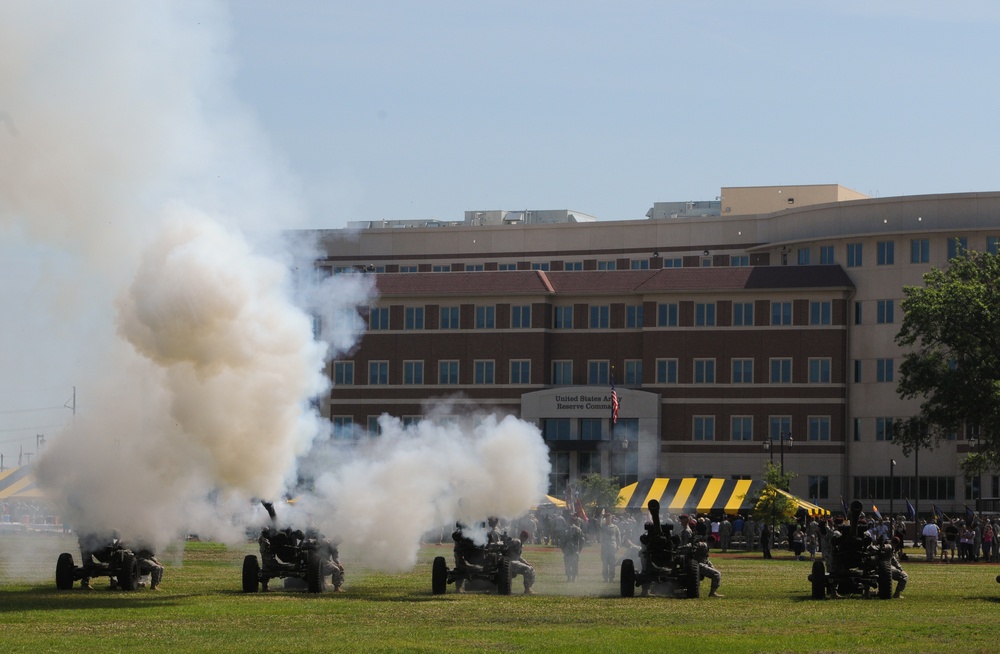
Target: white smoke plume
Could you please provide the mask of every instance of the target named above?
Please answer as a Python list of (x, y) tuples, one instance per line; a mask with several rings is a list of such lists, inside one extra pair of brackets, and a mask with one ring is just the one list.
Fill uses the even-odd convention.
[(405, 428), (398, 419), (383, 416), (380, 420), (381, 435), (367, 440), (359, 449), (316, 477), (314, 493), (299, 501), (295, 509), (303, 511), (326, 535), (342, 539), (341, 549), (371, 567), (384, 570), (402, 570), (414, 566), (422, 537), (432, 529), (446, 527), (448, 534), (457, 521), (473, 529), (490, 515), (506, 518), (520, 517), (546, 494), (550, 469), (548, 450), (536, 426), (511, 417), (483, 416), (449, 416), (451, 420), (427, 419)]

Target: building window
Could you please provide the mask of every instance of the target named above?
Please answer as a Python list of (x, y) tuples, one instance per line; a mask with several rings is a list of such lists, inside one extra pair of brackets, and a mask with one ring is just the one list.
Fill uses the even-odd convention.
[(710, 441), (715, 440), (715, 416), (693, 416), (693, 439), (696, 441)]
[(608, 329), (610, 326), (610, 307), (607, 305), (595, 305), (589, 307), (590, 318), (589, 327), (591, 329)]
[(616, 270), (616, 261), (613, 260), (609, 261), (597, 261), (597, 270), (602, 271), (606, 270), (611, 271)]
[(631, 260), (630, 265), (631, 270), (649, 270), (649, 262), (646, 258), (642, 260)]
[(730, 257), (730, 267), (749, 267), (749, 255), (734, 255)]
[(423, 371), (424, 361), (403, 361), (403, 385), (419, 385), (423, 384)]
[(925, 239), (911, 239), (910, 243), (911, 247), (911, 254), (910, 263), (929, 263), (929, 249), (930, 243), (929, 239), (923, 238)]
[(798, 248), (797, 251), (797, 261), (798, 265), (810, 265), (810, 248)]
[(517, 263), (501, 263), (497, 266), (499, 271), (517, 271)]
[(791, 416), (769, 416), (769, 438), (773, 441), (778, 441), (782, 438), (782, 434), (784, 434), (783, 440), (788, 440), (791, 436)]
[(601, 474), (601, 456), (599, 452), (578, 452), (578, 474), (581, 476), (591, 474)]
[(828, 499), (829, 495), (829, 477), (824, 475), (812, 476), (808, 476), (808, 499), (813, 500), (819, 500)]
[(369, 385), (388, 385), (388, 361), (369, 361), (369, 370), (368, 381)]
[(715, 359), (694, 359), (694, 383), (705, 384), (715, 383)]
[(531, 378), (530, 380), (531, 360), (511, 360), (510, 365), (510, 384), (531, 384)]
[(748, 327), (754, 325), (754, 304), (751, 302), (733, 302), (733, 317), (732, 322), (733, 326), (744, 326)]
[(820, 255), (820, 265), (832, 265), (835, 263), (834, 252), (834, 246), (829, 245), (819, 247)]
[(656, 359), (656, 383), (661, 384), (673, 384), (677, 383), (678, 359)]
[(809, 383), (830, 383), (831, 379), (831, 358), (810, 358), (808, 362), (809, 368)]
[(770, 361), (770, 383), (776, 383), (787, 384), (792, 382), (792, 358), (772, 358)]
[(474, 363), (474, 384), (481, 385), (489, 385), (495, 383), (494, 371), (495, 362), (492, 360), (476, 360)]
[(888, 358), (886, 359), (878, 359), (876, 362), (876, 382), (892, 382), (894, 378), (894, 372), (893, 359)]
[(531, 327), (531, 305), (511, 305), (511, 327), (514, 329), (527, 329)]
[(588, 363), (588, 385), (609, 385), (609, 362), (606, 360), (590, 360)]
[(893, 434), (893, 427), (895, 419), (891, 417), (877, 417), (875, 422), (876, 436), (876, 441), (891, 441)]
[(570, 419), (566, 418), (548, 418), (543, 420), (544, 439), (548, 441), (563, 440), (571, 440)]
[(638, 453), (635, 447), (618, 451), (612, 451), (609, 458), (610, 470), (610, 474), (617, 479), (618, 486), (623, 487), (638, 481)]
[(605, 439), (603, 431), (604, 419), (596, 418), (582, 418), (579, 422), (579, 428), (580, 440), (596, 441), (600, 441)]
[(967, 238), (961, 237), (950, 237), (947, 242), (948, 246), (947, 257), (949, 261), (959, 256), (964, 256), (968, 249), (968, 245)]
[(753, 437), (752, 428), (753, 424), (753, 420), (752, 416), (731, 416), (731, 440), (736, 441), (752, 441)]
[(753, 383), (753, 359), (734, 359), (732, 361), (732, 384), (748, 384)]
[(571, 262), (564, 262), (564, 271), (583, 271), (583, 261), (573, 261)]
[(367, 416), (367, 435), (371, 438), (381, 436), (381, 429), (379, 420), (380, 416), (372, 415)]
[(625, 360), (624, 363), (625, 370), (624, 383), (630, 386), (638, 386), (642, 384), (642, 360), (638, 359), (631, 360)]
[(436, 264), (432, 266), (432, 272), (451, 272), (451, 266), (447, 264)]
[(894, 300), (878, 300), (877, 305), (877, 324), (889, 324), (894, 322)]
[(695, 326), (715, 326), (716, 322), (716, 303), (695, 303)]
[(331, 438), (335, 440), (353, 440), (354, 436), (354, 424), (353, 417), (349, 416), (331, 416), (332, 431), (331, 432)]
[(573, 381), (573, 362), (570, 360), (557, 360), (552, 362), (552, 385), (572, 385)]
[(829, 416), (808, 416), (808, 441), (830, 441), (830, 422), (831, 420)]
[(862, 243), (849, 243), (847, 246), (847, 267), (858, 267), (862, 266), (862, 253), (863, 255)]
[(424, 329), (424, 307), (406, 307), (405, 314), (404, 328), (407, 330), (420, 330)]
[(1000, 237), (994, 236), (987, 236), (987, 251), (989, 254), (996, 255), (1000, 254)]
[(414, 273), (418, 272), (418, 266), (414, 265), (399, 265), (399, 273)]
[(663, 327), (676, 327), (678, 324), (678, 304), (674, 303), (670, 303), (666, 304), (659, 304), (657, 313), (658, 315), (658, 326)]
[(573, 306), (557, 306), (553, 308), (553, 327), (556, 329), (573, 329)]
[(858, 441), (862, 440), (862, 426), (860, 418), (853, 418), (853, 435), (854, 441)]
[(546, 262), (547, 263), (531, 263), (531, 270), (542, 271), (550, 271), (550, 264)]
[(863, 305), (861, 301), (856, 301), (854, 304), (854, 324), (859, 325), (864, 324), (862, 323), (863, 317), (863, 313), (862, 309)]
[(476, 329), (495, 329), (495, 306), (489, 305), (491, 306), (477, 306), (475, 311), (476, 315)]
[(551, 471), (549, 475), (549, 493), (557, 497), (565, 495), (569, 480), (569, 471), (570, 467), (569, 458), (569, 452), (550, 452), (550, 459)]
[(788, 325), (792, 325), (792, 302), (786, 302), (772, 301), (771, 306), (771, 323), (773, 326)]
[(631, 329), (638, 329), (644, 327), (643, 312), (643, 305), (630, 305), (625, 307), (626, 313), (626, 328)]
[(862, 360), (854, 360), (853, 365), (854, 374), (853, 375), (853, 379), (855, 383), (861, 383), (862, 379)]
[(678, 257), (679, 258), (664, 258), (662, 266), (664, 268), (683, 268), (683, 259)]
[(459, 384), (459, 360), (441, 360), (439, 363), (438, 383), (442, 385), (455, 385)]
[(440, 329), (460, 329), (459, 314), (459, 307), (440, 307)]
[(832, 301), (810, 301), (810, 324), (815, 325), (830, 325), (832, 321)]
[(467, 272), (484, 272), (484, 264), (480, 263), (478, 264), (467, 264), (464, 270)]
[(354, 385), (354, 361), (334, 361), (334, 385)]
[(877, 241), (877, 265), (890, 265), (894, 264), (894, 241)]
[(389, 330), (389, 307), (369, 307), (369, 330)]

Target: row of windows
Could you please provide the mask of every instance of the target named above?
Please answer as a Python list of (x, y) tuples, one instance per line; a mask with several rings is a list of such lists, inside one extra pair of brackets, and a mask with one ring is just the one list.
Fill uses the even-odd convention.
[[(679, 327), (679, 303), (662, 303), (657, 305), (656, 325), (646, 325), (643, 305), (629, 305), (625, 307), (626, 328), (635, 329), (647, 326)], [(771, 301), (770, 306), (770, 326), (793, 326), (793, 303), (789, 301)], [(717, 302), (694, 303), (694, 326), (717, 327)], [(832, 301), (811, 301), (809, 305), (809, 325), (832, 325)], [(732, 326), (755, 326), (754, 302), (733, 302), (732, 307)], [(610, 329), (611, 305), (591, 305), (588, 309), (589, 320), (586, 329)], [(552, 329), (573, 329), (575, 306), (553, 306)], [(475, 306), (475, 329), (496, 329), (496, 310), (494, 305)], [(439, 307), (439, 330), (461, 329), (459, 306), (454, 306)], [(368, 311), (369, 330), (390, 330), (389, 307), (370, 307)], [(425, 307), (404, 307), (404, 330), (423, 330), (425, 326)], [(510, 328), (522, 329), (531, 328), (531, 305), (516, 305), (511, 307)], [(856, 322), (860, 323), (860, 301), (856, 306)], [(884, 322), (891, 322), (891, 300), (886, 300), (890, 305), (890, 319)]]
[[(542, 421), (542, 432), (547, 441), (570, 440), (596, 441), (611, 440), (611, 419), (595, 418), (549, 418)], [(744, 415), (734, 415), (730, 417), (728, 434), (717, 431), (717, 417), (713, 415), (697, 415), (692, 417), (691, 438), (695, 441), (754, 441), (754, 416)], [(831, 427), (831, 416), (824, 415), (806, 417), (806, 441), (830, 441)], [(787, 415), (767, 417), (767, 435), (773, 441), (790, 440), (792, 417)], [(614, 439), (635, 440), (638, 436), (638, 421), (633, 419), (619, 421), (614, 427)]]
[[(768, 382), (774, 384), (790, 384), (794, 382), (792, 357), (768, 358)], [(697, 358), (692, 360), (691, 382), (697, 384), (716, 384), (716, 358)], [(808, 358), (806, 384), (830, 384), (832, 360), (828, 358)], [(755, 384), (754, 358), (733, 358), (731, 362), (731, 384)], [(655, 364), (655, 384), (679, 384), (679, 359), (656, 359)], [(495, 359), (473, 360), (473, 384), (503, 383), (497, 381)], [(587, 362), (587, 385), (606, 385), (610, 383), (610, 363), (606, 360), (592, 360)], [(437, 367), (437, 385), (459, 385), (460, 360), (439, 360)], [(402, 384), (407, 385), (425, 384), (425, 362), (420, 359), (402, 362)], [(573, 360), (552, 361), (550, 385), (574, 385)], [(516, 359), (509, 362), (508, 384), (531, 384), (531, 361), (527, 359)], [(386, 385), (390, 383), (389, 360), (368, 361), (368, 385)], [(334, 385), (355, 385), (355, 366), (353, 361), (335, 361), (333, 368)], [(643, 366), (641, 360), (624, 360), (623, 385), (637, 386), (643, 384)], [(892, 381), (892, 360), (878, 360), (878, 381)], [(855, 361), (855, 380), (860, 380), (861, 361)]]
[(920, 477), (916, 479), (911, 476), (891, 476), (854, 477), (854, 497), (886, 498), (932, 500), (955, 500), (956, 482), (955, 477), (934, 476)]
[[(894, 310), (895, 301), (891, 299), (875, 300), (876, 308), (876, 324), (891, 324), (895, 322), (895, 308)], [(854, 324), (859, 325), (864, 324), (864, 307), (865, 303), (857, 300), (854, 304)]]

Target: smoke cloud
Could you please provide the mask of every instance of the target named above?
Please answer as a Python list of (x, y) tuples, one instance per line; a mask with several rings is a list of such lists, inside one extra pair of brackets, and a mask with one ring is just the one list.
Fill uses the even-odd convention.
[(546, 491), (548, 454), (536, 427), (512, 418), (480, 417), (423, 423), (411, 429), (383, 416), (382, 435), (349, 452), (328, 447), (328, 426), (313, 407), (330, 389), (325, 370), (330, 359), (355, 348), (364, 329), (356, 308), (374, 301), (374, 284), (368, 275), (341, 275), (320, 281), (312, 274), (311, 244), (274, 237), (301, 220), (298, 185), (232, 92), (228, 20), (223, 4), (155, 2), (15, 3), (0, 7), (0, 212), (0, 298), (6, 313), (0, 324), (0, 396), (35, 388), (77, 389), (74, 417), (59, 433), (48, 433), (34, 472), (66, 523), (85, 531), (118, 529), (127, 538), (140, 538), (160, 546), (186, 532), (237, 542), (255, 498), (278, 499), (296, 483), (300, 461), (311, 461), (314, 491), (301, 499), (299, 519), (312, 519), (372, 565), (392, 570), (411, 566), (423, 532), (454, 521), (478, 522), (489, 514), (513, 517), (526, 511)]

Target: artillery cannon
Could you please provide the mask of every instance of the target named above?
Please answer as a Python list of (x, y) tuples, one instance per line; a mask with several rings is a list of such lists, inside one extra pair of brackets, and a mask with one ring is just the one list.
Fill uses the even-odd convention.
[(293, 588), (304, 586), (311, 594), (326, 591), (328, 576), (338, 588), (344, 572), (339, 564), (335, 545), (322, 537), (317, 531), (311, 529), (305, 533), (288, 527), (281, 529), (277, 527), (276, 515), (272, 503), (262, 502), (271, 519), (272, 525), (263, 528), (258, 539), (260, 559), (253, 555), (245, 555), (242, 570), (242, 592), (255, 593), (262, 589), (267, 590), (270, 579), (277, 578), (285, 580), (286, 587)]
[(642, 570), (636, 572), (633, 559), (627, 558), (621, 562), (620, 581), (621, 597), (634, 597), (636, 587), (642, 587), (644, 591), (653, 589), (663, 594), (697, 599), (700, 595), (700, 572), (698, 562), (694, 556), (694, 546), (690, 544), (681, 545), (679, 537), (671, 534), (673, 525), (661, 525), (659, 517), (659, 501), (650, 499), (648, 506), (652, 521), (646, 525), (646, 533), (639, 537), (642, 545), (639, 555)]
[(82, 557), (81, 566), (76, 566), (72, 553), (63, 553), (58, 556), (55, 577), (57, 590), (70, 590), (76, 581), (99, 577), (109, 577), (113, 587), (128, 591), (134, 591), (139, 587), (140, 567), (138, 558), (131, 550), (124, 546), (116, 535), (103, 538), (96, 534), (86, 534), (80, 536), (81, 553)]
[(510, 595), (512, 584), (511, 559), (508, 536), (504, 534), (498, 542), (489, 542), (484, 545), (477, 544), (463, 533), (463, 527), (459, 523), (452, 535), (455, 542), (455, 568), (448, 568), (445, 557), (439, 556), (432, 561), (432, 594), (445, 594), (448, 584), (455, 583), (457, 592), (461, 592), (463, 585), (472, 590), (489, 590), (501, 595)]
[[(824, 599), (828, 593), (832, 596), (859, 594), (868, 597), (874, 589), (880, 599), (891, 599), (893, 595), (892, 588), (892, 547), (887, 541), (873, 542), (867, 532), (861, 528), (862, 503), (856, 500), (851, 503), (848, 516), (849, 525), (835, 531), (831, 540), (831, 566), (828, 572), (823, 561), (814, 561), (809, 578), (813, 599)], [(826, 526), (822, 524), (821, 529), (826, 530)]]

